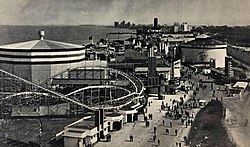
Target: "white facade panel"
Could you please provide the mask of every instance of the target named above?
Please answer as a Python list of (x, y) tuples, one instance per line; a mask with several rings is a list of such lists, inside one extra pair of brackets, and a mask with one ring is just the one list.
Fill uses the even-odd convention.
[(226, 52), (226, 48), (214, 49), (213, 48), (209, 49), (198, 49), (194, 47), (195, 48), (188, 48), (182, 47), (182, 55), (185, 59), (186, 62), (193, 63), (210, 62), (210, 58), (215, 59), (215, 66), (216, 68), (220, 67), (224, 68), (225, 66), (225, 58), (227, 53)]

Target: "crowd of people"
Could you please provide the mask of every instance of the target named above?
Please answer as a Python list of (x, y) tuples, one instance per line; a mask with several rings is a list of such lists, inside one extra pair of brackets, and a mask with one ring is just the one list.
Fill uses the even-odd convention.
[[(164, 102), (164, 99), (162, 102), (159, 109), (159, 113), (164, 112), (165, 116), (162, 120), (162, 126), (166, 127), (165, 129), (166, 135), (177, 136), (180, 125), (186, 128), (193, 125), (195, 116), (193, 109), (195, 108), (199, 108), (200, 104), (200, 100), (198, 97), (199, 92), (203, 90), (206, 90), (209, 86), (210, 88), (211, 93), (215, 94), (214, 86), (212, 83), (207, 85), (208, 84), (203, 84), (202, 81), (196, 82), (198, 83), (192, 82), (191, 78), (194, 76), (199, 79), (200, 75), (192, 71), (186, 71), (187, 73), (187, 79), (183, 81), (184, 85), (191, 85), (186, 87), (181, 91), (184, 91), (184, 95), (178, 98), (180, 99), (176, 100), (178, 99), (170, 99), (169, 103)], [(153, 142), (156, 142), (160, 147), (160, 145), (161, 140), (157, 134), (157, 125), (155, 124), (153, 128), (153, 134), (152, 138)], [(153, 119), (153, 114), (150, 114), (146, 115), (147, 111), (147, 107), (145, 110), (144, 118), (145, 126), (148, 127), (150, 126), (150, 121), (148, 121)], [(180, 147), (182, 146), (182, 142), (181, 142), (176, 141), (176, 146)], [(188, 142), (188, 139), (185, 135), (184, 138), (184, 142), (187, 146)], [(193, 92), (191, 97), (187, 97), (187, 94), (190, 94), (190, 91), (194, 91)], [(152, 106), (152, 101), (149, 101), (147, 106), (150, 107)], [(176, 120), (180, 120), (180, 121), (179, 125), (175, 125), (177, 124), (172, 121), (176, 122)], [(169, 124), (167, 123), (165, 122), (169, 122)]]

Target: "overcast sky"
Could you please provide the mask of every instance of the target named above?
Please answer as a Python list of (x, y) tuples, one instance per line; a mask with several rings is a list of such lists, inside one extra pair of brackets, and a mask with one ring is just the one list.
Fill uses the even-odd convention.
[(140, 23), (147, 24), (152, 23), (154, 17), (159, 17), (159, 24), (173, 24), (173, 22), (187, 22), (191, 24), (227, 25), (245, 25), (250, 24), (250, 0), (0, 0), (0, 24), (13, 25), (70, 25), (89, 24), (112, 25), (114, 20), (119, 21), (123, 20), (133, 22), (137, 24)]

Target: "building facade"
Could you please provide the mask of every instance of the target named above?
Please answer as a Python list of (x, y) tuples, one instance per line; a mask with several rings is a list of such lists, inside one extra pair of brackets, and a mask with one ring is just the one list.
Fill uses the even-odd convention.
[(184, 58), (186, 63), (193, 64), (200, 64), (209, 63), (212, 61), (216, 62), (215, 63), (215, 68), (224, 68), (225, 66), (225, 58), (227, 55), (226, 48), (227, 50), (227, 45), (221, 42), (211, 38), (209, 36), (203, 35), (201, 36), (199, 38), (199, 36), (194, 40), (182, 45), (181, 46), (182, 58)]
[(0, 46), (0, 68), (4, 70), (22, 78), (39, 84), (55, 75), (70, 68), (73, 68), (79, 66), (85, 58), (85, 50), (84, 46), (54, 41), (44, 39), (44, 33), (42, 30), (39, 34), (41, 39), (26, 42), (18, 43), (7, 45)]

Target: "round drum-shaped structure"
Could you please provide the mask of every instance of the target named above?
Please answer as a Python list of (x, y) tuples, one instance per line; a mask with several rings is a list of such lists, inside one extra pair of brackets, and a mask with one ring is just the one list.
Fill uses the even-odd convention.
[(40, 83), (49, 78), (54, 74), (58, 73), (60, 71), (67, 69), (71, 67), (75, 67), (80, 62), (84, 60), (85, 56), (85, 48), (84, 46), (61, 42), (48, 40), (44, 39), (43, 35), (45, 34), (44, 31), (39, 31), (40, 39), (31, 41), (13, 44), (0, 46), (0, 68), (32, 82)]
[(215, 62), (215, 68), (222, 67), (220, 68), (224, 68), (225, 67), (225, 63), (226, 51), (227, 45), (221, 42), (211, 38), (210, 37), (205, 35), (200, 35), (202, 36), (199, 36), (194, 40), (182, 45), (181, 46), (182, 55), (185, 60), (186, 63), (194, 64), (201, 63), (210, 63), (211, 61)]
[(9, 62), (17, 64), (50, 64), (67, 63), (81, 61), (85, 57), (85, 53), (84, 46), (77, 45), (73, 44), (54, 41), (49, 40), (45, 40), (43, 37), (44, 33), (45, 32), (41, 31), (41, 35), (39, 40), (36, 40), (25, 42), (13, 44), (0, 46), (0, 61), (5, 62)]

